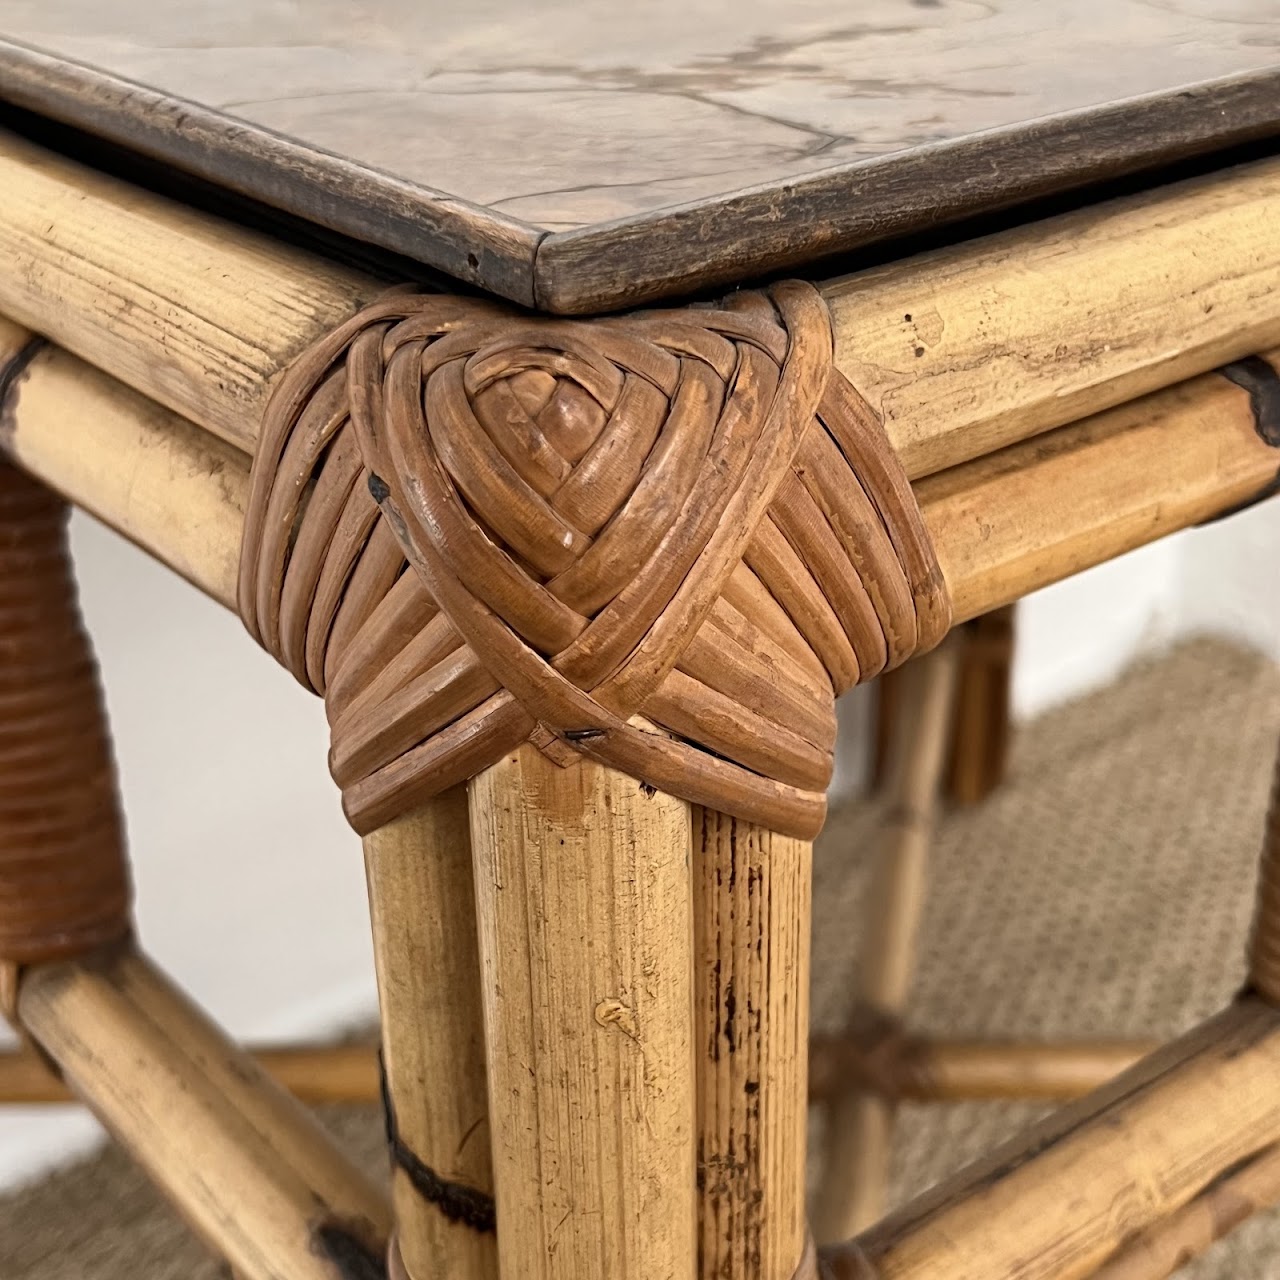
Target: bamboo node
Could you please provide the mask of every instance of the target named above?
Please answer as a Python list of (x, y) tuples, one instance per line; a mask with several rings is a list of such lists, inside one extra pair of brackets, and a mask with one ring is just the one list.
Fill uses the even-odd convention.
[(814, 287), (790, 281), (707, 308), (645, 312), (584, 322), (525, 316), (487, 301), (397, 292), (376, 302), (298, 358), (273, 392), (255, 456), (240, 570), (239, 608), (248, 630), (305, 684), (326, 696), (332, 733), (331, 766), (352, 824), (363, 833), (490, 765), (527, 738), (562, 766), (585, 754), (660, 790), (805, 838), (821, 825), (832, 764), (834, 694), (939, 642), (950, 624), (950, 601), (915, 499), (877, 418), (834, 365), (830, 313)]

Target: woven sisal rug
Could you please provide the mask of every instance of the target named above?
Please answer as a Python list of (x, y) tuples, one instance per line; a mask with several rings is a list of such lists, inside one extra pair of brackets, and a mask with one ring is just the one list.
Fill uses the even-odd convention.
[[(1280, 717), (1280, 669), (1221, 642), (1200, 641), (1134, 669), (1114, 686), (1038, 719), (1017, 737), (1011, 777), (995, 798), (977, 810), (950, 816), (938, 835), (913, 1017), (918, 1028), (964, 1035), (1173, 1035), (1219, 1007), (1238, 984), (1266, 793)], [(221, 1280), (225, 1276), (118, 1153), (109, 1150), (0, 1201), (0, 1278), (14, 1280)], [(817, 851), (813, 1015), (819, 1028), (837, 1025), (846, 998), (854, 920), (863, 881), (860, 857), (875, 829), (874, 805), (834, 813)], [(1039, 1114), (1037, 1108), (986, 1103), (903, 1109), (892, 1184), (897, 1198), (921, 1190)], [(1280, 1280), (1280, 1213), (1252, 1221), (1183, 1274), (1196, 1279)], [(382, 1166), (381, 1119), (371, 1108), (330, 1110), (325, 1119), (352, 1153), (372, 1170)]]

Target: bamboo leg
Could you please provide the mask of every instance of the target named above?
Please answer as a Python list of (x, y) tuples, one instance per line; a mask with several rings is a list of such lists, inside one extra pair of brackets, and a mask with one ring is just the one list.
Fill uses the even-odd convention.
[(1221, 1179), (1280, 1141), (1280, 1013), (1257, 999), (1246, 999), (1151, 1056), (1093, 1095), (1069, 1106), (890, 1216), (853, 1241), (822, 1250), (829, 1280), (1074, 1280), (1092, 1275), (1122, 1245), (1195, 1200)]
[[(7, 970), (0, 1010), (12, 1013), (12, 984), (21, 965), (72, 957), (124, 939), (131, 930), (131, 891), (113, 754), (92, 648), (80, 617), (67, 542), (67, 503), (32, 478), (0, 459), (0, 970)], [(0, 382), (32, 360), (35, 349), (23, 343), (7, 368), (0, 343)]]
[[(891, 747), (886, 787), (890, 808), (877, 852), (865, 921), (866, 931), (858, 964), (851, 1024), (896, 1025), (905, 1006), (915, 962), (916, 937), (924, 899), (926, 854), (933, 826), (956, 678), (956, 651), (950, 642), (903, 668), (899, 693), (898, 730)], [(882, 1095), (859, 1091), (839, 1098), (827, 1110), (825, 1138), (826, 1172), (816, 1201), (815, 1227), (819, 1240), (843, 1239), (878, 1219), (884, 1211), (890, 1153), (893, 1103)]]
[(711, 810), (695, 808), (695, 966), (700, 1280), (790, 1280), (805, 1244), (805, 1146), (812, 847), (809, 842), (779, 835)]
[(384, 1195), (343, 1157), (310, 1114), (275, 1084), (215, 1026), (140, 955), (121, 950), (89, 958), (34, 966), (23, 972), (18, 999), (19, 1021), (74, 1089), (177, 1206), (195, 1230), (247, 1280), (372, 1280), (381, 1274), (390, 1213)]
[(466, 788), (457, 787), (365, 838), (364, 845), (382, 1020), (382, 1042), (398, 1248), (407, 1275), (423, 1279), (447, 1274), (453, 1280), (496, 1280), (497, 1270), (478, 949)]
[(985, 799), (1003, 779), (1008, 755), (1010, 732), (1010, 702), (1014, 640), (1014, 606), (1008, 606), (971, 620), (962, 632), (955, 707), (949, 744), (945, 786), (948, 797), (959, 805), (973, 805)]
[(527, 743), (471, 780), (470, 801), (498, 1218), (498, 1248), (502, 1280), (692, 1280), (694, 1264), (694, 1185), (691, 957), (690, 821), (688, 805), (585, 759), (563, 769)]

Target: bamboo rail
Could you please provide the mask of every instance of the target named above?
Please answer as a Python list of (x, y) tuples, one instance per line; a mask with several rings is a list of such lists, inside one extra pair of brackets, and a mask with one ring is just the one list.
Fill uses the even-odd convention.
[(72, 1087), (173, 1201), (196, 1231), (248, 1280), (345, 1280), (363, 1266), (373, 1275), (380, 1269), (391, 1212), (383, 1194), (340, 1155), (313, 1118), (263, 1073), (141, 955), (123, 950), (86, 959), (33, 966), (23, 972), (18, 994), (18, 1016), (23, 1027)]
[(1196, 1202), (1224, 1174), (1256, 1158), (1280, 1140), (1280, 1096), (1273, 1086), (1280, 1066), (1280, 1013), (1255, 999), (1246, 999), (1159, 1051), (1089, 1097), (1067, 1107), (911, 1203), (853, 1241), (823, 1251), (830, 1280), (961, 1280), (1017, 1275), (1025, 1280), (1074, 1280), (1091, 1275), (1120, 1248)]
[[(1280, 247), (1272, 231), (1280, 217), (1280, 160), (1263, 160), (824, 283), (822, 287), (833, 317), (838, 365), (878, 413), (909, 474), (916, 479), (1280, 343)], [(383, 282), (121, 182), (0, 132), (0, 311), (249, 453), (270, 387), (294, 356), (382, 290)]]
[[(812, 1102), (827, 1100), (850, 1090), (874, 1090), (889, 1084), (892, 1095), (903, 1100), (945, 1102), (996, 1100), (1073, 1100), (1102, 1085), (1156, 1049), (1159, 1042), (1114, 1040), (1051, 1042), (937, 1040), (913, 1036), (905, 1042), (903, 1058), (887, 1082), (867, 1060), (867, 1052), (859, 1042), (836, 1036), (817, 1036), (809, 1042), (808, 1098)], [(355, 1043), (331, 1045), (250, 1046), (244, 1051), (283, 1088), (308, 1104), (379, 1102), (380, 1088), (377, 1054), (374, 1046)], [(33, 1105), (64, 1104), (76, 1101), (75, 1096), (38, 1055), (18, 1049), (0, 1054), (0, 1104)]]
[[(1272, 491), (1280, 464), (1280, 452), (1259, 434), (1249, 394), (1218, 374), (1207, 374), (917, 482), (916, 493), (953, 599), (955, 622), (963, 621), (1182, 528), (1219, 516)], [(55, 347), (37, 352), (8, 395), (0, 446), (28, 470), (126, 536), (228, 607), (233, 607), (249, 460), (236, 449)], [(29, 335), (0, 319), (0, 351), (19, 349)], [(92, 432), (68, 433), (67, 421), (92, 421)], [(1280, 366), (1280, 349), (1269, 356)]]
[(809, 1100), (822, 1101), (856, 1090), (885, 1093), (903, 1101), (940, 1102), (1007, 1100), (1072, 1101), (1100, 1087), (1159, 1048), (1158, 1041), (1090, 1040), (1040, 1043), (1005, 1040), (937, 1040), (914, 1036), (905, 1038), (897, 1055), (887, 1063), (875, 1062), (861, 1041), (843, 1036), (818, 1036), (810, 1044)]

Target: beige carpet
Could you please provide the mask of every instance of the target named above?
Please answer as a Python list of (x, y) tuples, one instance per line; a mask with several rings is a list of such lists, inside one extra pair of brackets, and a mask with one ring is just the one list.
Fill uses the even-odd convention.
[[(986, 806), (948, 818), (937, 841), (914, 1018), (920, 1028), (963, 1034), (1070, 1035), (1173, 1035), (1220, 1006), (1237, 986), (1267, 785), (1280, 717), (1280, 669), (1222, 643), (1198, 642), (1132, 671), (1114, 687), (1039, 719), (1017, 738), (1010, 782)], [(211, 1280), (225, 1276), (115, 1152), (79, 1164), (0, 1202), (0, 1280)], [(816, 1026), (834, 1027), (846, 1000), (854, 919), (862, 883), (858, 855), (875, 831), (873, 807), (835, 814), (817, 852), (814, 1015)], [(908, 1107), (902, 1115), (894, 1176), (895, 1196), (909, 1195), (949, 1172), (1037, 1114), (1025, 1106)], [(1280, 1280), (1280, 1216), (1266, 1215), (1240, 1230), (1184, 1275)], [(376, 1170), (382, 1163), (380, 1120), (371, 1110), (335, 1109), (325, 1118), (362, 1164)]]

